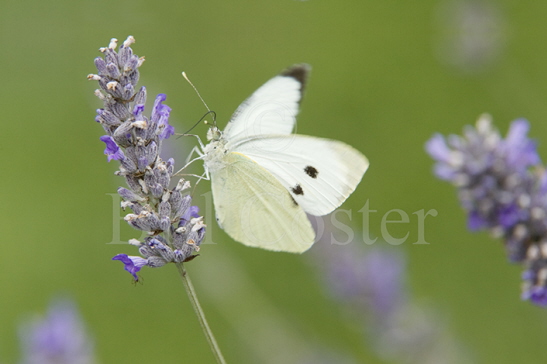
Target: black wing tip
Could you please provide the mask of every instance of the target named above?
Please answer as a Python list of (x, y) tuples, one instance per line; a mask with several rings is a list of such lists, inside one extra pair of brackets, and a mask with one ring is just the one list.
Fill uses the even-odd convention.
[(311, 70), (311, 66), (307, 64), (303, 63), (301, 64), (297, 64), (290, 67), (281, 73), (281, 75), (287, 77), (291, 77), (295, 79), (301, 83), (303, 85), (305, 85), (309, 74)]

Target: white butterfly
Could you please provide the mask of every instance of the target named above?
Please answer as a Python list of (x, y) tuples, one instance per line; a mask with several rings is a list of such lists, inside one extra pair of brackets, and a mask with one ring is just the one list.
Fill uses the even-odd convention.
[(199, 158), (204, 160), (205, 169), (211, 180), (213, 197), (218, 224), (234, 239), (246, 245), (276, 251), (300, 253), (310, 248), (315, 239), (315, 233), (305, 213), (320, 216), (330, 213), (344, 202), (355, 189), (370, 164), (365, 156), (351, 146), (338, 141), (302, 135), (292, 134), (303, 89), (310, 67), (306, 65), (295, 65), (267, 82), (242, 103), (233, 115), (223, 133), (215, 126), (211, 127), (207, 136), (210, 143), (203, 148), (203, 155)]

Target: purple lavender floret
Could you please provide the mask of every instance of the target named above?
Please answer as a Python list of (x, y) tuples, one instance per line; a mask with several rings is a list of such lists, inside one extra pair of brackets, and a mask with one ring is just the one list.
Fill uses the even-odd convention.
[(521, 119), (513, 121), (505, 140), (493, 126), (489, 116), (482, 116), (477, 122), (476, 127), (465, 127), (464, 136), (451, 135), (446, 139), (439, 134), (434, 135), (426, 144), (426, 150), (436, 162), (434, 171), (438, 178), (451, 182), (457, 189), (461, 204), (468, 215), (468, 228), (473, 231), (485, 229), (504, 240), (508, 257), (511, 262), (524, 264), (525, 269), (522, 298), (541, 306), (547, 306), (547, 194), (545, 169), (536, 150), (536, 143), (528, 138), (529, 124), (526, 120)]
[(128, 272), (134, 277), (135, 281), (138, 281), (138, 277), (136, 273), (140, 271), (143, 266), (148, 265), (148, 261), (142, 257), (136, 256), (129, 256), (125, 254), (118, 254), (111, 259), (114, 260), (118, 260), (124, 263), (124, 269)]
[(171, 110), (171, 108), (161, 103), (166, 100), (166, 94), (159, 94), (156, 99), (156, 101), (151, 118), (152, 121), (156, 123), (161, 131), (159, 135), (161, 139), (167, 139), (174, 134), (174, 127), (168, 124), (168, 120)]
[(119, 254), (112, 259), (123, 261), (125, 269), (138, 281), (137, 273), (144, 266), (159, 267), (171, 262), (180, 263), (190, 260), (198, 250), (205, 233), (205, 225), (197, 212), (197, 207), (191, 205), (191, 197), (181, 193), (190, 188), (189, 182), (175, 178), (174, 158), (164, 161), (159, 157), (163, 141), (174, 135), (174, 127), (169, 124), (171, 108), (163, 103), (166, 99), (166, 94), (159, 94), (156, 98), (149, 118), (145, 116), (146, 88), (142, 87), (136, 91), (139, 74), (138, 69), (145, 59), (135, 55), (130, 47), (134, 42), (134, 38), (129, 36), (116, 53), (117, 40), (113, 39), (108, 47), (101, 48), (105, 58), (95, 58), (95, 64), (99, 73), (89, 75), (87, 79), (98, 81), (100, 88), (94, 93), (103, 101), (104, 107), (98, 110), (95, 120), (102, 125), (107, 134), (100, 138), (106, 145), (105, 153), (109, 161), (118, 160), (121, 164), (116, 174), (125, 178), (128, 188), (119, 187), (118, 192), (123, 199), (122, 207), (131, 209), (133, 213), (126, 214), (125, 219), (135, 229), (145, 231), (150, 236), (142, 242), (132, 239), (129, 244), (136, 245), (144, 258)]
[(112, 138), (111, 136), (106, 135), (101, 137), (100, 136), (100, 140), (104, 142), (106, 145), (106, 149), (104, 150), (104, 154), (107, 155), (108, 162), (109, 162), (114, 159), (115, 160), (121, 160), (125, 159), (125, 157), (122, 151), (115, 142)]
[(21, 364), (91, 364), (96, 362), (93, 353), (93, 344), (75, 307), (71, 301), (66, 299), (53, 302), (45, 317), (26, 322), (20, 327), (20, 338), (22, 349), (22, 355)]

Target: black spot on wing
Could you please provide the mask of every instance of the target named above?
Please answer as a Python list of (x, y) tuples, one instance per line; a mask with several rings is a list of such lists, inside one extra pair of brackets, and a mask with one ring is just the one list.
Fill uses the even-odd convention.
[(296, 186), (292, 188), (292, 192), (297, 195), (304, 195), (304, 192), (302, 188), (298, 183)]
[(319, 172), (318, 171), (315, 167), (311, 166), (306, 166), (304, 169), (305, 173), (312, 178), (316, 179)]

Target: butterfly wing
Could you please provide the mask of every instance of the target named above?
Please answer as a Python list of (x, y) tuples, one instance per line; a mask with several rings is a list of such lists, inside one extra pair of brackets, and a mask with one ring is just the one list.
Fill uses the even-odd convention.
[(303, 64), (293, 66), (267, 82), (257, 90), (241, 104), (232, 116), (224, 131), (224, 136), (227, 140), (234, 141), (242, 140), (260, 135), (279, 134), (290, 134), (294, 127), (305, 82), (310, 69), (308, 65)]
[(252, 160), (238, 153), (229, 152), (224, 157), (225, 167), (211, 173), (211, 178), (213, 197), (217, 219), (221, 227), (235, 240), (249, 246), (258, 247), (269, 250), (299, 253), (306, 251), (314, 243), (315, 235), (312, 227), (303, 210), (292, 198), (285, 187), (281, 185), (279, 181), (266, 170)]
[(345, 200), (355, 189), (369, 165), (367, 158), (353, 147), (339, 141), (300, 135), (265, 136), (253, 138), (238, 145), (234, 151), (247, 156), (274, 175), (284, 188), (288, 190), (296, 202), (302, 207), (304, 211), (312, 215), (321, 216), (329, 213), (342, 204)]

